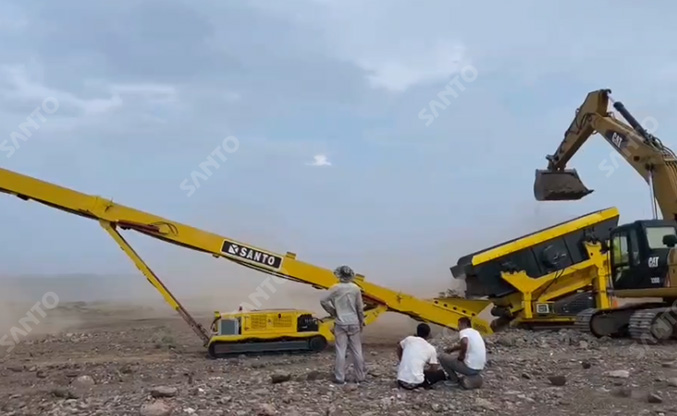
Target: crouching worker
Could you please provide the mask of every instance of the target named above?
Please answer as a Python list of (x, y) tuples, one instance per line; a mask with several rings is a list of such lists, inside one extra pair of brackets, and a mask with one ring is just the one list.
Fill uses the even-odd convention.
[(427, 340), (430, 335), (430, 326), (424, 323), (422, 323), (417, 326), (416, 336), (409, 336), (402, 340), (398, 345), (397, 352), (399, 360), (399, 364), (397, 377), (398, 385), (403, 388), (411, 390), (421, 387), (425, 388), (429, 388), (435, 383), (446, 379), (444, 372), (439, 366), (436, 349)]
[[(445, 349), (445, 354), (440, 354), (439, 360), (442, 367), (446, 373), (448, 380), (452, 383), (460, 383), (466, 388), (479, 388), (482, 383), (481, 373), (485, 366), (486, 362), (486, 349), (484, 341), (480, 333), (471, 327), (471, 322), (469, 318), (464, 317), (459, 320), (460, 339), (458, 343), (450, 348)], [(459, 352), (457, 357), (449, 355), (455, 351)], [(459, 376), (466, 376), (462, 378)]]

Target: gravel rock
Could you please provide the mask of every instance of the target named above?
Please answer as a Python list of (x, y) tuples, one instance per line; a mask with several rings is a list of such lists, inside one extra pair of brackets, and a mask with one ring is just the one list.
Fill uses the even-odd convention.
[(276, 373), (271, 376), (271, 381), (274, 385), (275, 384), (286, 382), (291, 380), (293, 376), (289, 373)]
[(566, 383), (566, 377), (563, 375), (555, 375), (553, 376), (549, 376), (548, 379), (552, 385), (557, 386), (564, 386)]
[(260, 416), (273, 416), (277, 415), (277, 412), (274, 406), (270, 404), (263, 404), (259, 405), (258, 413), (256, 413)]
[(326, 378), (325, 375), (318, 371), (310, 371), (306, 376), (306, 380), (308, 381), (312, 381), (319, 380), (323, 378)]
[(50, 391), (52, 395), (58, 398), (71, 399), (75, 399), (79, 397), (77, 394), (70, 389), (66, 388), (58, 387), (60, 388), (55, 388)]
[(650, 403), (659, 404), (657, 403), (662, 403), (663, 401), (662, 397), (656, 393), (648, 393), (647, 397), (647, 401)]
[(150, 391), (151, 396), (155, 398), (164, 398), (173, 397), (177, 395), (178, 389), (174, 387), (160, 386), (159, 386), (152, 388)]
[[(181, 320), (138, 320), (139, 312), (129, 313), (134, 319), (111, 324), (109, 311), (99, 314), (88, 309), (82, 316), (95, 321), (85, 330), (70, 330), (70, 335), (59, 334), (36, 336), (17, 346), (11, 355), (0, 358), (0, 414), (11, 416), (35, 415), (56, 416), (158, 415), (229, 416), (338, 416), (361, 415), (425, 416), (455, 414), (515, 416), (529, 414), (600, 416), (673, 414), (677, 412), (677, 368), (664, 364), (674, 362), (677, 354), (671, 344), (646, 347), (640, 361), (632, 340), (598, 340), (570, 330), (532, 332), (512, 329), (487, 337), (488, 364), (482, 374), (481, 387), (469, 390), (440, 383), (431, 390), (407, 391), (396, 386), (397, 364), (392, 345), (412, 331), (405, 325), (369, 336), (373, 326), (366, 328), (364, 346), (368, 375), (367, 383), (336, 385), (330, 381), (334, 363), (333, 348), (318, 354), (293, 354), (246, 356), (220, 360), (207, 359), (202, 345)], [(451, 331), (434, 336), (430, 343), (445, 348), (457, 339), (457, 334)], [(173, 348), (156, 348), (156, 343), (171, 344)]]
[(633, 390), (627, 387), (620, 387), (613, 390), (612, 389), (612, 394), (613, 396), (626, 398), (631, 397), (633, 394)]
[(173, 408), (164, 402), (162, 401), (156, 401), (152, 403), (147, 403), (142, 405), (139, 411), (140, 416), (170, 416), (173, 412)]
[(72, 381), (72, 385), (76, 387), (90, 387), (96, 384), (94, 380), (91, 376), (87, 375), (81, 375), (77, 377)]

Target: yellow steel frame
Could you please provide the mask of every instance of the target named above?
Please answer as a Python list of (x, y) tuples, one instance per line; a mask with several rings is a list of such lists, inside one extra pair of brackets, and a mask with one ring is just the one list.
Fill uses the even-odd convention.
[[(227, 259), (242, 265), (274, 276), (308, 284), (319, 289), (326, 289), (338, 282), (331, 270), (297, 260), (296, 254), (289, 252), (282, 255), (228, 238), (122, 205), (107, 199), (82, 193), (28, 176), (0, 168), (0, 191), (14, 195), (25, 200), (33, 200), (73, 214), (96, 220), (102, 225), (169, 304), (183, 316), (205, 342), (206, 332), (190, 318), (181, 305), (116, 230), (116, 228), (133, 230), (160, 240)], [(470, 317), (475, 327), (486, 335), (493, 332), (488, 322), (477, 315), (492, 302), (484, 300), (444, 299), (426, 300), (402, 293), (368, 282), (362, 275), (358, 275), (356, 281), (362, 290), (366, 305), (383, 307), (389, 311), (405, 314), (416, 319), (456, 329), (460, 318)]]
[(510, 323), (514, 325), (527, 322), (574, 322), (576, 317), (552, 316), (538, 316), (534, 310), (535, 304), (546, 303), (565, 295), (592, 288), (595, 298), (597, 308), (611, 308), (611, 300), (608, 292), (609, 278), (609, 268), (608, 257), (602, 250), (601, 243), (585, 243), (589, 259), (569, 267), (541, 277), (536, 279), (530, 277), (523, 271), (512, 273), (502, 272), (502, 278), (520, 291), (521, 303), (515, 299), (506, 299), (506, 303), (516, 306), (511, 311), (518, 317)]
[(206, 330), (194, 319), (161, 281), (158, 277), (117, 230), (111, 222), (100, 220), (100, 224), (118, 244), (120, 247), (147, 279), (158, 291), (169, 305), (180, 314), (180, 315), (189, 325), (203, 342), (204, 345), (209, 344), (210, 338)]
[[(602, 252), (601, 243), (585, 243), (589, 259), (572, 266), (535, 279), (529, 276), (523, 271), (511, 273), (501, 272), (502, 278), (516, 288), (517, 292), (504, 297), (491, 299), (494, 304), (507, 307), (515, 318), (510, 325), (517, 325), (528, 322), (535, 323), (543, 322), (552, 323), (573, 323), (576, 317), (558, 316), (554, 315), (540, 316), (534, 313), (534, 306), (539, 303), (546, 303), (565, 295), (575, 293), (580, 290), (592, 290), (595, 295), (595, 300), (598, 308), (611, 307), (611, 298), (608, 292), (610, 267), (608, 256)], [(620, 215), (618, 208), (612, 207), (591, 213), (587, 215), (523, 237), (477, 254), (472, 259), (472, 264), (476, 266), (536, 245), (559, 238), (573, 232), (590, 227)]]

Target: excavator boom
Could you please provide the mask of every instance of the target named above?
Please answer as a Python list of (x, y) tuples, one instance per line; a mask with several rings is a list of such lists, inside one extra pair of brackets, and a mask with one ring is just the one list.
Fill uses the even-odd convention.
[[(548, 157), (547, 170), (537, 170), (534, 191), (536, 200), (577, 200), (590, 193), (573, 171), (564, 168), (586, 140), (595, 133), (599, 133), (616, 151), (649, 185), (654, 219), (641, 220), (615, 227), (600, 237), (609, 250), (602, 255), (610, 259), (596, 270), (601, 275), (610, 277), (607, 290), (615, 298), (652, 298), (653, 302), (632, 302), (622, 306), (612, 305), (591, 307), (578, 313), (575, 326), (582, 331), (601, 337), (628, 337), (644, 343), (653, 343), (677, 337), (677, 314), (675, 314), (674, 301), (677, 297), (677, 191), (677, 155), (642, 126), (621, 102), (614, 102), (613, 107), (625, 121), (617, 119), (607, 108), (611, 101), (609, 89), (590, 92), (576, 114), (556, 152)], [(615, 168), (604, 159), (598, 167), (610, 174)], [(659, 208), (663, 219), (658, 219)]]
[(587, 121), (588, 114), (606, 114), (609, 100), (609, 90), (600, 90), (589, 93), (583, 104), (576, 112), (576, 116), (567, 130), (564, 138), (554, 155), (545, 156), (549, 163), (546, 170), (536, 170), (536, 176), (534, 186), (534, 194), (537, 201), (551, 201), (578, 200), (593, 192), (584, 185), (575, 169), (565, 169), (566, 164), (588, 138), (594, 133), (594, 129)]
[[(660, 140), (644, 129), (621, 102), (614, 102), (613, 106), (627, 122), (615, 118), (613, 113), (608, 111), (608, 106), (611, 101), (609, 89), (600, 89), (589, 93), (581, 106), (577, 109), (575, 117), (566, 131), (563, 139), (554, 154), (546, 156), (548, 163), (546, 170), (537, 170), (534, 185), (535, 200), (547, 201), (578, 200), (593, 192), (584, 185), (575, 170), (566, 168), (567, 164), (589, 137), (596, 133), (600, 133), (625, 161), (631, 165), (645, 180), (649, 184), (660, 209), (665, 219), (677, 219), (677, 158), (671, 150), (662, 144)], [(604, 165), (600, 165), (600, 169), (612, 171), (613, 167)]]

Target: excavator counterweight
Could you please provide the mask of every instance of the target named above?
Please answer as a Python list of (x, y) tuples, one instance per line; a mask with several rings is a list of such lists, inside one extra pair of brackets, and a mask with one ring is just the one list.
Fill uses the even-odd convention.
[(534, 194), (536, 201), (562, 201), (579, 200), (593, 192), (593, 190), (589, 189), (584, 185), (575, 169), (555, 170), (546, 169), (542, 170), (535, 170)]

